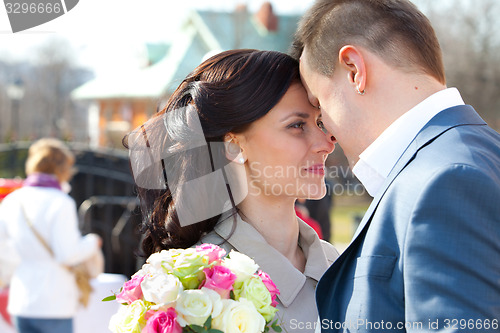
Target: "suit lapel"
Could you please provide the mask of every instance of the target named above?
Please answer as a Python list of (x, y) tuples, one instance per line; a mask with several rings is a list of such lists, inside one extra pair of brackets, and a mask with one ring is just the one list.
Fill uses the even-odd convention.
[(487, 125), (470, 105), (461, 105), (444, 110), (439, 113), (429, 121), (410, 144), (389, 174), (377, 196), (373, 200), (359, 225), (351, 242), (347, 249), (342, 254), (333, 265), (340, 264), (343, 260), (351, 251), (354, 246), (362, 237), (359, 237), (368, 226), (372, 219), (375, 211), (387, 190), (397, 176), (413, 159), (418, 151), (431, 143), (435, 139), (450, 129), (458, 126), (467, 125)]

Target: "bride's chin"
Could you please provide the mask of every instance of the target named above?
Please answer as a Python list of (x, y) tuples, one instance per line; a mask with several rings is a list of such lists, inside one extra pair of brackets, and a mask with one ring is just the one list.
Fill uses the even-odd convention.
[(325, 197), (327, 191), (326, 190), (326, 186), (322, 185), (324, 186), (320, 186), (316, 189), (312, 188), (311, 187), (304, 197), (302, 197), (303, 199), (312, 200), (319, 200)]

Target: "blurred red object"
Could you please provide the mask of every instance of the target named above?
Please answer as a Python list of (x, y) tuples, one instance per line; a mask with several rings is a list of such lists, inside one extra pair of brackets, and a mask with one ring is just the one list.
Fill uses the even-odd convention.
[(295, 211), (296, 211), (296, 215), (314, 229), (318, 235), (319, 239), (323, 239), (323, 235), (322, 233), (321, 226), (318, 221), (317, 221), (310, 217), (304, 215), (300, 210), (296, 208)]
[(9, 291), (8, 288), (3, 288), (5, 289), (0, 289), (0, 314), (7, 323), (11, 325), (11, 320), (10, 316), (7, 311), (8, 295)]
[[(0, 178), (0, 202), (9, 194), (19, 188), (23, 185), (23, 179), (4, 179)], [(3, 289), (0, 289), (0, 314), (4, 321), (11, 325), (11, 320), (10, 316), (7, 312), (8, 294), (9, 291), (7, 287)]]
[(0, 201), (6, 197), (9, 194), (23, 185), (23, 180), (21, 179), (4, 179), (0, 178)]

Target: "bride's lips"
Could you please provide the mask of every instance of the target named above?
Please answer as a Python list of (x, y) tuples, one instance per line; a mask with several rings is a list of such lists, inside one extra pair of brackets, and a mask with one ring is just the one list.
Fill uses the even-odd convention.
[(316, 164), (306, 169), (306, 171), (311, 173), (320, 175), (324, 176), (325, 174), (325, 166), (322, 164)]

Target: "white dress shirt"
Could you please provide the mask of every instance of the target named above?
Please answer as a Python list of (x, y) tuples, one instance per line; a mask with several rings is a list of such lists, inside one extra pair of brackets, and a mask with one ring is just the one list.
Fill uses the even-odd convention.
[(399, 159), (410, 144), (417, 135), (429, 121), (441, 111), (454, 106), (465, 104), (459, 92), (456, 88), (447, 88), (432, 95), (401, 116), (395, 121), (367, 148), (360, 155), (359, 160), (353, 168), (354, 175), (359, 179), (366, 189), (370, 196), (375, 197), (378, 193), (383, 183)]

